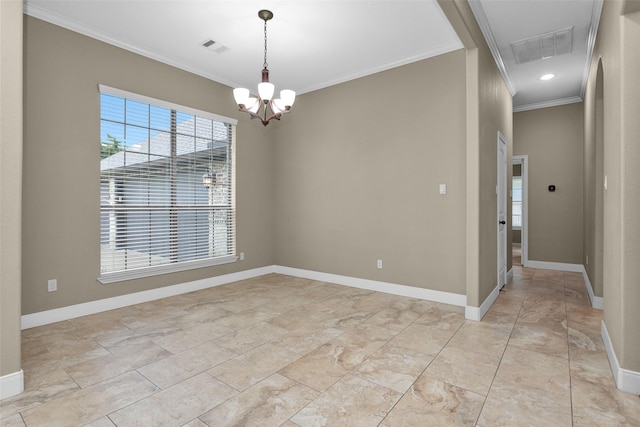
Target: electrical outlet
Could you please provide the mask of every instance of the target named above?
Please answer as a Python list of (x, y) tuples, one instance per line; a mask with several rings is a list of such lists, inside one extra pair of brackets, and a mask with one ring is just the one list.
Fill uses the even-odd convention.
[(383, 260), (379, 259), (377, 261), (377, 267), (378, 269), (382, 269), (383, 268), (382, 265), (382, 261)]
[(242, 262), (245, 258), (245, 256), (244, 252), (240, 252), (239, 257), (239, 258)]
[(52, 279), (48, 280), (48, 292), (52, 292), (57, 291), (57, 279)]
[(439, 187), (439, 194), (442, 195), (446, 195), (447, 193), (447, 188), (446, 184), (440, 184)]

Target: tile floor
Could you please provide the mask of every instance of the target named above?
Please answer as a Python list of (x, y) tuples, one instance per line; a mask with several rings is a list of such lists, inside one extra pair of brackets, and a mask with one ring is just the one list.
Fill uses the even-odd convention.
[(640, 397), (619, 392), (614, 385), (600, 336), (601, 311), (591, 309), (581, 274), (514, 267), (514, 277), (481, 323), (464, 320), (463, 308), (274, 274), (223, 286), (23, 331), (23, 367), (25, 374), (25, 393), (0, 402), (0, 424), (4, 426), (286, 426), (505, 426), (601, 426), (640, 425)]

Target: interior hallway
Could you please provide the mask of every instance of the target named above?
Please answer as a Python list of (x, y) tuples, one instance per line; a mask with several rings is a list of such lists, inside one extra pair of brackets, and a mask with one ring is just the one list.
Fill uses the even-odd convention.
[(581, 274), (514, 267), (514, 279), (508, 284), (482, 322), (465, 321), (463, 308), (274, 274), (214, 288), (23, 331), (23, 367), (25, 374), (25, 393), (0, 403), (0, 423), (4, 426), (130, 426), (285, 426), (485, 426), (516, 425), (579, 426), (636, 425), (640, 417), (640, 397), (616, 390), (600, 336), (601, 311), (590, 308)]

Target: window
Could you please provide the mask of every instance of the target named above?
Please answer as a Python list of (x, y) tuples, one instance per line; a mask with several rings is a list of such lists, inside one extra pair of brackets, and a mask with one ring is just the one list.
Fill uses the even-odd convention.
[(233, 159), (235, 120), (106, 87), (100, 86), (101, 111), (100, 210), (101, 282), (105, 283), (235, 261), (235, 221), (233, 183)]
[(512, 180), (512, 224), (513, 228), (518, 229), (522, 227), (522, 177), (518, 176), (514, 176)]

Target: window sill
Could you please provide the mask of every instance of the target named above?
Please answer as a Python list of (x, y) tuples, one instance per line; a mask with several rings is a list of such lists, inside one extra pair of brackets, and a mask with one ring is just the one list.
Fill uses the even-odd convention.
[(211, 258), (203, 260), (189, 261), (171, 264), (147, 267), (123, 271), (121, 271), (101, 274), (97, 279), (102, 284), (107, 284), (141, 278), (150, 277), (158, 275), (183, 271), (231, 263), (236, 262), (239, 258), (231, 254), (230, 256)]

